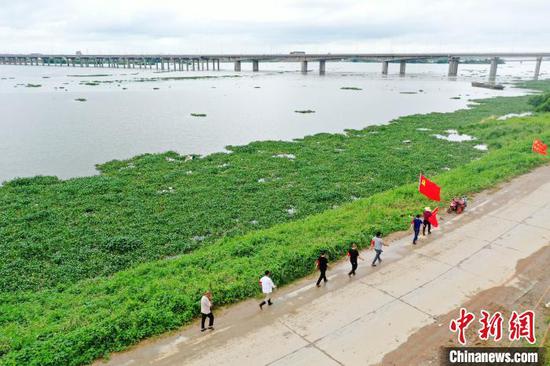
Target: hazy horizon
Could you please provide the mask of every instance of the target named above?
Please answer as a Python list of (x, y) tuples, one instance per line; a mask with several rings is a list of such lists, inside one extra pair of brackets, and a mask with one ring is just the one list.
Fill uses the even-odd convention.
[(91, 3), (85, 2), (28, 0), (23, 2), (4, 2), (0, 10), (0, 53), (88, 53), (287, 53), (296, 49), (310, 53), (363, 52), (395, 53), (400, 52), (525, 52), (549, 51), (545, 47), (550, 36), (550, 26), (546, 19), (550, 11), (550, 2), (542, 0), (512, 1), (485, 0), (481, 1), (468, 0), (459, 2), (416, 0), (404, 1), (310, 0), (284, 0), (272, 3), (247, 0), (198, 2), (167, 0), (154, 2), (122, 0), (116, 2), (101, 0)]

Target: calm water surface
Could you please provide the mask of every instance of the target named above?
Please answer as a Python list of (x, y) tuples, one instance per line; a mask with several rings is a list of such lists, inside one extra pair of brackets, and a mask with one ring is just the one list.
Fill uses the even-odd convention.
[[(349, 63), (327, 63), (327, 75), (318, 76), (316, 63), (310, 63), (311, 72), (305, 76), (298, 72), (299, 63), (260, 63), (261, 72), (252, 74), (250, 64), (243, 64), (243, 73), (233, 73), (231, 64), (223, 64), (220, 71), (158, 73), (154, 70), (63, 67), (17, 66), (0, 65), (0, 181), (36, 175), (54, 175), (64, 178), (96, 174), (95, 164), (115, 159), (124, 159), (140, 154), (173, 150), (183, 154), (193, 153), (206, 154), (223, 150), (225, 146), (245, 144), (252, 141), (274, 139), (289, 140), (320, 132), (339, 132), (348, 128), (359, 129), (369, 125), (385, 123), (399, 116), (436, 111), (446, 112), (465, 107), (470, 99), (491, 97), (497, 95), (520, 95), (526, 91), (512, 88), (496, 91), (470, 87), (471, 80), (486, 80), (490, 65), (459, 65), (459, 77), (452, 79), (446, 78), (447, 64), (408, 64), (406, 77), (397, 76), (399, 64), (390, 64), (390, 76), (381, 76), (381, 64)], [(535, 62), (499, 64), (499, 82), (532, 78)], [(208, 76), (220, 77), (207, 79), (162, 80), (139, 82), (141, 78)], [(312, 114), (298, 114), (294, 110), (312, 109)], [(95, 86), (84, 84), (93, 81), (109, 81)], [(357, 87), (363, 90), (341, 90), (340, 87)], [(192, 117), (190, 113), (205, 113), (206, 117)], [(73, 76), (72, 75), (108, 74), (108, 76)], [(29, 83), (42, 85), (36, 88), (26, 87)], [(86, 102), (77, 102), (75, 98), (85, 98)]]

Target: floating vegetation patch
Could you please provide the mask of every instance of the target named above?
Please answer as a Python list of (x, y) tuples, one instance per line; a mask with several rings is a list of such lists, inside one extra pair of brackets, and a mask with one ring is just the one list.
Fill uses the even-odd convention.
[(153, 87), (153, 90), (159, 90), (159, 87)]
[(73, 100), (80, 102), (84, 102), (88, 100), (85, 98), (77, 98)]
[(70, 74), (72, 75), (67, 75), (67, 77), (106, 77), (113, 76), (113, 74)]
[(342, 87), (339, 89), (344, 90), (362, 90), (362, 88), (358, 87)]
[(43, 79), (48, 79), (51, 77), (49, 76), (42, 76)]
[(30, 88), (35, 88), (42, 87), (42, 85), (40, 84), (33, 84), (29, 83), (25, 85), (27, 86), (25, 87)]
[(262, 88), (259, 86), (254, 86), (255, 90), (256, 89)]
[(400, 92), (400, 94), (418, 94), (418, 92), (414, 91), (404, 91)]
[(80, 85), (95, 86), (101, 85), (99, 81), (87, 81), (85, 82), (81, 82)]
[(196, 117), (206, 117), (207, 115), (208, 114), (200, 113), (191, 113), (191, 116)]
[(314, 110), (309, 110), (310, 109), (306, 110), (296, 110), (293, 112), (297, 113), (306, 114), (312, 113), (316, 113), (315, 112)]
[(451, 99), (458, 100), (462, 98), (459, 96), (455, 96), (450, 98)]

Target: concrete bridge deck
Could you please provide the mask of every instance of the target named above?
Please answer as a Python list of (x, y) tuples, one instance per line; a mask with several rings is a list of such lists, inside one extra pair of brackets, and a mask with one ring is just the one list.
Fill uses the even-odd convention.
[(543, 58), (550, 58), (550, 52), (493, 52), (415, 53), (313, 53), (292, 52), (288, 54), (85, 54), (42, 54), (38, 53), (24, 54), (0, 54), (0, 64), (42, 66), (65, 66), (125, 68), (154, 68), (164, 70), (184, 71), (209, 70), (220, 70), (220, 62), (234, 62), (234, 71), (240, 72), (242, 62), (252, 62), (252, 71), (259, 71), (259, 62), (300, 62), (302, 73), (308, 73), (308, 62), (319, 62), (319, 74), (324, 74), (326, 69), (326, 61), (336, 62), (349, 60), (378, 62), (382, 62), (382, 74), (387, 74), (390, 62), (399, 62), (401, 75), (405, 74), (407, 61), (440, 59), (447, 58), (449, 65), (448, 76), (457, 76), (458, 68), (461, 59), (470, 59), (487, 58), (491, 59), (490, 79), (496, 78), (497, 67), (500, 58), (531, 58), (536, 61), (534, 75), (536, 80), (540, 73), (540, 68)]

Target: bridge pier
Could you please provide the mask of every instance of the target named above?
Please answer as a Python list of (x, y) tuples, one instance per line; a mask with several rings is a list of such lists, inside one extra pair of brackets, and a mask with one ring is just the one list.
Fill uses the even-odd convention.
[(458, 71), (459, 57), (456, 57), (452, 56), (454, 57), (449, 57), (449, 61), (448, 76), (452, 77), (456, 77), (458, 73)]
[(319, 63), (319, 75), (325, 75), (326, 69), (326, 60), (320, 60)]
[(308, 62), (307, 60), (303, 60), (302, 62), (301, 60), (301, 73), (306, 74), (307, 74), (308, 70)]
[(251, 71), (255, 72), (258, 72), (259, 70), (259, 60), (253, 60), (252, 62), (253, 70)]
[(538, 76), (539, 77), (542, 60), (542, 57), (538, 56), (540, 57), (537, 57), (536, 62), (534, 76), (534, 80), (538, 80)]
[(240, 72), (241, 70), (241, 62), (239, 59), (238, 61), (234, 61), (234, 71), (236, 72)]
[(493, 81), (496, 79), (497, 69), (498, 61), (498, 57), (494, 57), (491, 59), (491, 63), (489, 75), (489, 79)]
[(220, 59), (217, 59), (216, 64), (217, 62), (217, 69), (219, 72), (220, 68)]
[(406, 62), (405, 60), (401, 60), (400, 63), (400, 70), (399, 74), (402, 76), (406, 75), (405, 74), (406, 66)]
[(389, 62), (390, 61), (383, 61), (382, 64), (382, 73), (383, 75), (387, 75), (388, 74)]

